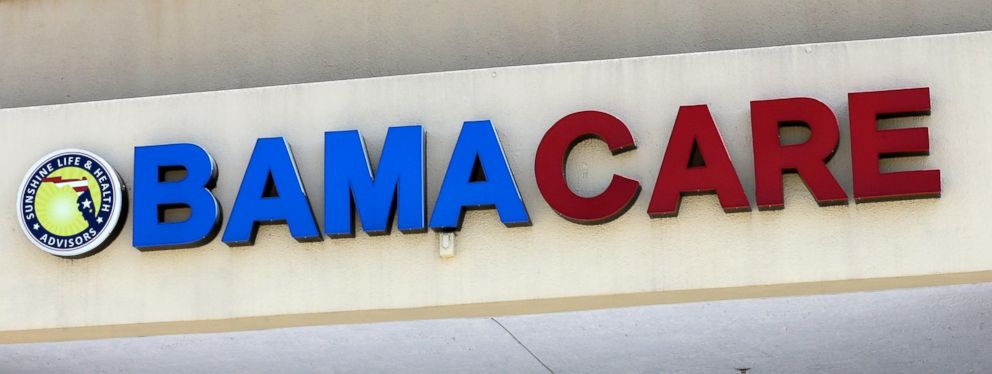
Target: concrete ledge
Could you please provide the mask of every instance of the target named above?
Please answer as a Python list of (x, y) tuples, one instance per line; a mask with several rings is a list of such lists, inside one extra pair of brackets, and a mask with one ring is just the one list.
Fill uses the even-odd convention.
[(753, 298), (762, 298), (857, 292), (981, 283), (992, 282), (992, 271), (962, 273), (802, 283), (678, 291), (667, 291), (598, 296), (558, 298), (416, 308), (282, 315), (214, 320), (163, 322), (28, 330), (12, 331), (0, 331), (0, 344), (7, 344), (185, 334), (228, 332), (292, 327), (433, 319), (464, 318), (579, 311), (584, 310)]

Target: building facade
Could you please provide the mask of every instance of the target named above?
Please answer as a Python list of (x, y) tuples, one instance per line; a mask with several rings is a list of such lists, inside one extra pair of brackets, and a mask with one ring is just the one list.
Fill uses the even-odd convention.
[[(954, 319), (956, 311), (981, 310), (989, 294), (983, 283), (992, 279), (986, 174), (992, 78), (992, 8), (985, 2), (731, 2), (255, 3), (0, 1), (0, 109), (10, 178), (0, 188), (11, 203), (0, 236), (7, 249), (0, 281), (0, 339), (14, 358), (0, 363), (14, 369), (60, 368), (30, 357), (33, 349), (72, 353), (71, 339), (99, 348), (102, 339), (168, 334), (187, 342), (198, 333), (446, 318), (453, 327), (477, 318), (537, 314), (566, 325), (553, 312), (610, 318), (589, 310), (629, 307), (650, 324), (676, 314), (662, 304), (716, 305), (730, 299), (757, 319), (777, 302), (754, 298), (788, 297), (811, 306), (824, 294), (903, 289), (873, 296), (840, 295), (838, 307), (855, 314), (822, 315), (823, 320), (854, 319), (894, 293), (922, 302), (964, 291), (980, 296), (948, 305), (932, 330), (947, 324), (980, 331), (984, 318)], [(877, 362), (849, 353), (829, 362), (851, 361), (862, 366), (818, 366), (756, 357), (669, 359), (607, 353), (588, 370), (703, 371), (752, 367), (771, 371), (880, 370)], [(955, 342), (925, 352), (956, 371), (981, 370), (981, 353), (953, 357)], [(493, 318), (545, 370), (583, 371), (582, 359), (546, 361)], [(407, 366), (424, 371), (501, 370), (475, 366), (473, 354), (458, 354), (455, 363)], [(56, 192), (70, 192), (75, 213), (56, 221)], [(934, 368), (888, 351), (882, 358), (906, 370)], [(315, 327), (282, 334), (282, 341), (323, 335)], [(721, 338), (699, 332), (700, 347), (719, 352)], [(399, 370), (344, 360), (339, 370)], [(657, 336), (639, 341), (614, 340), (605, 350), (663, 341)], [(523, 371), (507, 353), (488, 358), (506, 365), (502, 370)], [(804, 341), (819, 341), (835, 332), (813, 329)], [(926, 311), (908, 309), (909, 321), (928, 320)], [(683, 321), (688, 327), (718, 323), (702, 317)], [(106, 368), (124, 368), (102, 347)], [(981, 345), (980, 335), (968, 334), (958, 345)], [(180, 371), (215, 366), (204, 358)], [(570, 341), (560, 330), (547, 343)], [(814, 345), (805, 355), (837, 348)], [(120, 176), (101, 183), (105, 170)], [(621, 334), (617, 326), (599, 332)]]

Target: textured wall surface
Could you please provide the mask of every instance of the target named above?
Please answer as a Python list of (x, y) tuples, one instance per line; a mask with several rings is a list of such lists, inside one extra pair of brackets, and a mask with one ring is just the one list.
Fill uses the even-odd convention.
[[(257, 137), (285, 136), (292, 145), (318, 221), (322, 222), (322, 131), (361, 128), (375, 161), (389, 125), (422, 123), (427, 131), (428, 206), (432, 206), (462, 121), (486, 118), (494, 121), (535, 225), (511, 230), (501, 226), (492, 211), (469, 213), (457, 241), (458, 256), (450, 260), (439, 259), (435, 234), (398, 234), (300, 244), (289, 238), (285, 226), (263, 226), (255, 246), (232, 249), (215, 240), (203, 248), (143, 253), (130, 247), (130, 224), (112, 246), (95, 256), (78, 260), (62, 260), (36, 249), (22, 237), (13, 209), (0, 217), (0, 241), (6, 245), (0, 271), (0, 331), (168, 321), (189, 321), (287, 314), (375, 310), (489, 302), (589, 296), (984, 271), (992, 270), (987, 222), (992, 209), (987, 176), (973, 170), (992, 161), (988, 120), (992, 116), (992, 32), (794, 46), (589, 62), (475, 70), (2, 110), (0, 120), (7, 128), (0, 143), (13, 176), (0, 183), (0, 196), (15, 197), (21, 172), (49, 150), (76, 146), (96, 152), (115, 165), (127, 184), (131, 184), (133, 146), (177, 142), (197, 142), (213, 154), (221, 170), (216, 192), (227, 217), (253, 144)], [(708, 103), (752, 202), (753, 183), (748, 101), (801, 95), (818, 98), (832, 107), (840, 119), (841, 145), (830, 166), (848, 192), (851, 188), (846, 99), (848, 92), (930, 86), (933, 115), (889, 122), (893, 126), (929, 126), (932, 155), (887, 164), (884, 168), (940, 168), (943, 175), (943, 198), (819, 208), (796, 177), (787, 177), (785, 210), (724, 215), (713, 196), (686, 198), (678, 218), (649, 219), (645, 210), (678, 105)], [(640, 180), (645, 191), (627, 215), (607, 225), (585, 226), (568, 223), (550, 210), (537, 192), (533, 175), (534, 150), (544, 131), (565, 114), (590, 109), (608, 111), (628, 123), (640, 148), (617, 157), (604, 157), (605, 148), (598, 142), (584, 142), (569, 163), (568, 176), (578, 191), (589, 194), (601, 191), (613, 171)]]
[(804, 1), (751, 0), (578, 1), (574, 0), (432, 1), (372, 0), (368, 1), (230, 0), (198, 1), (0, 0), (0, 108), (380, 76), (490, 67), (628, 57), (819, 42), (992, 30), (992, 8), (987, 0), (850, 0)]

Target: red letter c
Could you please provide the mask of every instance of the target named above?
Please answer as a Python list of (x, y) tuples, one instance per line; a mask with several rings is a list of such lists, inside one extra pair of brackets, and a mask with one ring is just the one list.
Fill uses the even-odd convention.
[(632, 135), (624, 123), (612, 115), (596, 111), (584, 111), (567, 115), (553, 125), (546, 133), (537, 149), (535, 164), (536, 181), (542, 195), (551, 208), (564, 218), (577, 223), (586, 224), (596, 224), (608, 222), (620, 216), (632, 205), (640, 191), (640, 182), (614, 174), (611, 182), (604, 192), (592, 197), (583, 197), (574, 193), (567, 184), (564, 172), (564, 167), (571, 149), (580, 142), (589, 138), (597, 138), (605, 142), (614, 155), (636, 148)]

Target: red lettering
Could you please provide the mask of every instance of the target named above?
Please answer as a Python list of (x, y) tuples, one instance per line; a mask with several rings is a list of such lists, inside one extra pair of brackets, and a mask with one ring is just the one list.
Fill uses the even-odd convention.
[(922, 170), (881, 173), (879, 158), (884, 157), (897, 157), (929, 154), (928, 130), (926, 127), (880, 130), (876, 121), (880, 118), (888, 118), (930, 114), (929, 88), (908, 89), (853, 93), (849, 93), (851, 152), (855, 201), (861, 202), (897, 199), (939, 197), (941, 192), (939, 170)]
[(639, 182), (615, 174), (606, 190), (596, 196), (590, 197), (579, 196), (570, 189), (565, 178), (564, 167), (571, 149), (580, 142), (589, 138), (596, 138), (605, 142), (614, 155), (636, 148), (634, 140), (627, 126), (620, 120), (606, 113), (594, 111), (584, 111), (567, 115), (554, 124), (546, 133), (538, 146), (535, 162), (535, 170), (537, 185), (542, 195), (551, 208), (564, 218), (577, 223), (592, 224), (607, 222), (618, 217), (632, 205), (640, 190)]
[[(688, 193), (715, 192), (725, 212), (750, 211), (751, 207), (718, 129), (706, 105), (682, 106), (678, 113), (660, 169), (648, 210), (650, 217), (664, 217), (678, 215), (681, 197)], [(701, 158), (703, 165), (690, 166), (694, 148)]]
[[(751, 101), (752, 121), (752, 140), (753, 144), (756, 200), (759, 210), (784, 208), (782, 177), (783, 172), (797, 172), (820, 206), (843, 204), (847, 204), (847, 195), (826, 166), (826, 162), (833, 156), (839, 141), (839, 131), (836, 117), (830, 108), (820, 101), (810, 98), (790, 98), (786, 99)], [(810, 136), (804, 143), (793, 145), (781, 145), (779, 137), (780, 126), (805, 125), (810, 129)]]

